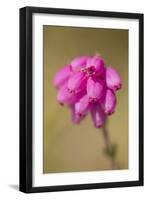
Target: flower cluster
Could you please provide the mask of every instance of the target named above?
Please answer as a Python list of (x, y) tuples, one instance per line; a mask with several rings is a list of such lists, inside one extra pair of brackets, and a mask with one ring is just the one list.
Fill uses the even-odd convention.
[(115, 92), (121, 88), (121, 79), (117, 71), (112, 67), (106, 67), (104, 59), (102, 57), (98, 56), (91, 57), (87, 56), (82, 56), (76, 58), (72, 60), (70, 64), (63, 67), (55, 76), (54, 80), (54, 84), (58, 90), (57, 101), (62, 105), (67, 105), (70, 109), (72, 113), (72, 120), (76, 123), (80, 123), (82, 119), (84, 119), (88, 113), (91, 113), (92, 119), (94, 123), (95, 127), (99, 128), (103, 125), (105, 121), (107, 116), (112, 114), (115, 110), (116, 106), (116, 97)]

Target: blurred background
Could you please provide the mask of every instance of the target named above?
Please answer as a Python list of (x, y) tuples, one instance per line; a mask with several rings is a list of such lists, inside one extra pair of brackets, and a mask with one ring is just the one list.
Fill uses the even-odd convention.
[(56, 99), (57, 91), (53, 84), (53, 79), (58, 70), (66, 64), (70, 63), (73, 58), (82, 55), (94, 55), (97, 53), (101, 54), (105, 59), (107, 66), (114, 66), (120, 74), (122, 79), (122, 89), (117, 92), (117, 105), (116, 112), (108, 118), (107, 127), (111, 142), (117, 145), (117, 150), (116, 159), (119, 164), (120, 169), (128, 169), (128, 30), (92, 28), (66, 27), (44, 26), (43, 30), (44, 38), (43, 36), (44, 50), (43, 54), (44, 56), (44, 130), (43, 163), (44, 173), (73, 172), (107, 170), (111, 170), (110, 160), (104, 155), (103, 150), (105, 146), (102, 129), (96, 129), (93, 125), (90, 115), (79, 125), (73, 124), (71, 120), (70, 112), (67, 107), (59, 105)]

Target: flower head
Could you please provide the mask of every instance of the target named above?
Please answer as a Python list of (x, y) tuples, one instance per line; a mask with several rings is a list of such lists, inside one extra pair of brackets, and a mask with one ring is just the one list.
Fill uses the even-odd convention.
[(116, 70), (112, 67), (106, 67), (105, 62), (103, 58), (99, 56), (90, 57), (86, 56), (80, 56), (82, 57), (77, 57), (72, 60), (70, 64), (63, 67), (55, 76), (54, 80), (54, 84), (58, 90), (57, 101), (62, 105), (67, 105), (70, 110), (71, 110), (72, 120), (75, 123), (79, 123), (86, 117), (88, 113), (91, 113), (92, 119), (94, 124), (96, 128), (102, 127), (106, 119), (109, 115), (113, 114), (116, 108), (117, 101), (116, 100), (116, 91), (122, 87), (120, 76)]

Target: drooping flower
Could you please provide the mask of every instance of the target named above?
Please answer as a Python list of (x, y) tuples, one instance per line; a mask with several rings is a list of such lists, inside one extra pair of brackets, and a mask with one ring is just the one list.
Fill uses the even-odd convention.
[(105, 71), (105, 65), (104, 61), (101, 57), (95, 56), (94, 57), (90, 57), (87, 61), (87, 63), (86, 67), (89, 74), (89, 75), (93, 75), (93, 74), (99, 77), (103, 76)]
[(57, 101), (62, 105), (67, 105), (71, 112), (73, 122), (79, 124), (90, 112), (91, 114), (94, 125), (98, 128), (102, 127), (106, 119), (109, 115), (113, 114), (116, 108), (116, 91), (121, 88), (121, 79), (118, 73), (114, 68), (110, 67), (106, 67), (105, 62), (103, 58), (99, 56), (90, 57), (86, 56), (80, 56), (82, 57), (77, 57), (71, 61), (71, 63), (60, 70), (56, 75), (54, 79), (54, 84), (58, 90)]
[(80, 71), (80, 70), (86, 66), (88, 58), (87, 56), (80, 56), (82, 57), (77, 57), (72, 60), (71, 65), (73, 71), (76, 72)]
[(75, 105), (73, 105), (70, 107), (71, 113), (71, 117), (73, 122), (77, 124), (78, 124), (85, 118), (87, 114), (80, 115), (76, 113), (75, 109)]
[(57, 98), (58, 102), (62, 105), (66, 104), (70, 105), (76, 102), (76, 98), (74, 94), (73, 93), (69, 93), (68, 89), (66, 85), (63, 85), (58, 92)]
[(76, 93), (82, 90), (86, 85), (86, 78), (85, 74), (81, 72), (76, 72), (78, 73), (74, 73), (73, 76), (70, 77), (67, 84), (68, 89), (70, 93)]
[(80, 116), (86, 115), (88, 111), (89, 107), (89, 98), (87, 94), (83, 96), (79, 101), (75, 103), (75, 114), (76, 114)]
[(89, 98), (89, 101), (95, 102), (101, 98), (104, 92), (104, 85), (101, 80), (94, 81), (92, 78), (89, 78), (87, 82), (87, 94)]
[(72, 73), (71, 66), (69, 65), (67, 65), (62, 68), (61, 69), (55, 76), (54, 81), (54, 85), (58, 88), (59, 88), (68, 80)]
[(121, 79), (118, 73), (114, 68), (110, 67), (108, 67), (106, 71), (106, 79), (107, 87), (115, 91), (120, 89), (121, 87)]
[(115, 112), (116, 104), (116, 96), (114, 92), (110, 89), (107, 89), (106, 91), (105, 98), (103, 102), (103, 106), (105, 114), (111, 115), (112, 114)]
[(67, 86), (67, 83), (66, 83), (62, 86), (61, 86), (58, 92), (57, 98), (58, 102), (62, 105), (66, 104), (67, 105), (71, 105), (76, 103), (85, 93), (85, 91), (83, 90), (76, 93), (76, 94), (72, 92), (69, 92), (69, 90)]
[(96, 105), (92, 107), (94, 108), (91, 109), (91, 113), (94, 124), (96, 128), (98, 128), (102, 127), (102, 126), (104, 123), (106, 119), (106, 116), (99, 104)]

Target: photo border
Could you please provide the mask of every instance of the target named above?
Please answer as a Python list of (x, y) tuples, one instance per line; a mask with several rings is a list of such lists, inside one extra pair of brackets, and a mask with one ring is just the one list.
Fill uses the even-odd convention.
[[(49, 192), (53, 191), (76, 190), (88, 189), (107, 188), (122, 187), (133, 186), (139, 186), (143, 185), (143, 14), (133, 13), (108, 12), (102, 11), (78, 10), (65, 9), (48, 8), (26, 7), (20, 9), (20, 190), (27, 193), (38, 192)], [(139, 180), (135, 181), (114, 182), (102, 183), (93, 183), (87, 184), (69, 185), (51, 186), (39, 187), (33, 187), (32, 180), (33, 171), (32, 166), (32, 139), (33, 141), (32, 134), (32, 115), (33, 100), (32, 77), (32, 43), (33, 39), (32, 32), (33, 13), (42, 13), (55, 14), (79, 16), (87, 16), (104, 17), (134, 19), (139, 19), (139, 82)]]

